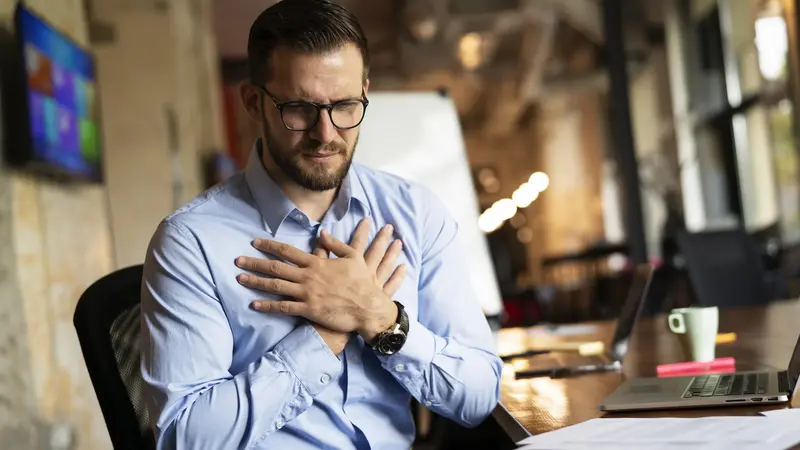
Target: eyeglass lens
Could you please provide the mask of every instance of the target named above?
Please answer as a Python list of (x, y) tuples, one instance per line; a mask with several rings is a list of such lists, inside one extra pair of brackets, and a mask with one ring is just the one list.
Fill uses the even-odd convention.
[[(281, 112), (284, 125), (291, 130), (302, 131), (309, 129), (315, 125), (319, 117), (320, 113), (315, 105), (308, 103), (300, 102), (296, 103), (284, 105)], [(354, 127), (362, 120), (364, 113), (364, 106), (362, 102), (355, 100), (347, 100), (336, 103), (330, 111), (330, 118), (335, 127), (344, 129)]]

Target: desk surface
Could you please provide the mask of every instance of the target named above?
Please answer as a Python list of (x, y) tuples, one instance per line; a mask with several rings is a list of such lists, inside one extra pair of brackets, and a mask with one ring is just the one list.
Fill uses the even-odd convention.
[[(536, 378), (515, 380), (513, 363), (505, 363), (501, 381), (501, 405), (497, 415), (501, 415), (506, 411), (531, 434), (538, 434), (603, 416), (596, 408), (601, 400), (616, 389), (624, 379), (655, 376), (657, 364), (684, 361), (683, 352), (676, 336), (670, 332), (664, 315), (640, 319), (630, 339), (628, 352), (623, 363), (623, 373), (594, 374), (565, 379)], [(717, 357), (735, 356), (737, 370), (771, 369), (785, 370), (799, 334), (800, 300), (775, 302), (766, 307), (720, 309), (719, 332), (737, 332), (737, 342), (717, 346)], [(527, 350), (533, 345), (546, 347), (550, 343), (555, 343), (596, 340), (609, 341), (614, 330), (615, 321), (568, 324), (558, 333), (551, 333), (544, 327), (503, 329), (498, 333), (498, 350), (501, 355)], [(746, 415), (783, 406), (766, 407), (727, 407), (605, 415), (611, 417), (695, 417), (717, 415)], [(568, 362), (572, 356), (557, 354), (543, 357)], [(516, 440), (520, 438), (519, 431), (509, 430), (505, 424), (506, 431)], [(526, 361), (516, 361), (518, 365), (525, 365)], [(503, 418), (497, 417), (502, 424)]]

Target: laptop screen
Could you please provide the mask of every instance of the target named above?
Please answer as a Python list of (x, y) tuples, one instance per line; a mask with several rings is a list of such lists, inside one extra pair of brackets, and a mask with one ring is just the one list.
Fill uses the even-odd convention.
[(611, 355), (616, 361), (621, 361), (627, 351), (627, 342), (633, 330), (636, 321), (641, 311), (648, 294), (653, 272), (652, 266), (648, 264), (640, 264), (635, 267), (632, 283), (626, 300), (623, 306), (618, 319), (617, 325), (610, 349)]
[(789, 363), (788, 370), (789, 380), (791, 384), (791, 388), (794, 390), (797, 386), (798, 378), (800, 378), (800, 338), (799, 336)]

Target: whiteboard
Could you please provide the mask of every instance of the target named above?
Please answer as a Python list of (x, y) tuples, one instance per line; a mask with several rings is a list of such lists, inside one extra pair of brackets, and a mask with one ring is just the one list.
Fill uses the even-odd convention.
[(503, 309), (500, 292), (486, 237), (478, 227), (479, 207), (455, 105), (450, 98), (434, 92), (380, 92), (370, 94), (368, 110), (361, 127), (360, 139), (354, 160), (371, 168), (388, 172), (428, 187), (445, 203), (450, 213), (459, 224), (459, 241), (467, 250), (469, 277), (486, 316), (500, 315)]

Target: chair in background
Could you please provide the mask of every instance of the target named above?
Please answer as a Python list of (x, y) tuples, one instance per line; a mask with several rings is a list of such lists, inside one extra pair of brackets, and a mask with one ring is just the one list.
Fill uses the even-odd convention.
[(147, 410), (144, 406), (142, 394), (143, 381), (140, 370), (140, 295), (142, 275), (142, 266), (138, 265), (116, 271), (93, 283), (79, 299), (73, 319), (84, 358), (114, 449), (155, 449), (154, 435), (149, 427)]
[(773, 298), (766, 280), (766, 275), (757, 246), (751, 237), (741, 229), (693, 233), (685, 232), (679, 233), (677, 239), (681, 254), (683, 255), (697, 303), (703, 306), (755, 306), (767, 304)]

